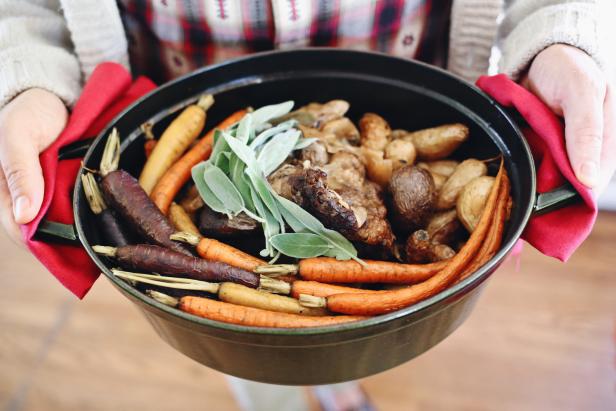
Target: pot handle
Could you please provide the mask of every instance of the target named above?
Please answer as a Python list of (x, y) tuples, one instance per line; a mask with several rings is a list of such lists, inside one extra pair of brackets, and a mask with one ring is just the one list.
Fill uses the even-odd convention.
[(80, 243), (74, 225), (66, 224), (50, 221), (44, 219), (41, 220), (34, 236), (37, 240), (46, 242), (57, 243), (65, 243), (79, 245)]
[[(41, 220), (34, 236), (37, 240), (55, 243), (65, 243), (79, 245), (80, 243), (74, 225), (50, 221), (45, 218)], [(90, 138), (85, 138), (72, 143), (65, 146), (60, 149), (58, 155), (59, 160), (63, 160), (84, 157), (86, 153), (94, 141), (94, 137)]]
[(579, 194), (571, 184), (567, 182), (567, 183), (551, 191), (544, 193), (537, 193), (535, 197), (535, 201), (533, 209), (533, 215), (540, 215), (566, 206), (581, 200), (581, 196)]

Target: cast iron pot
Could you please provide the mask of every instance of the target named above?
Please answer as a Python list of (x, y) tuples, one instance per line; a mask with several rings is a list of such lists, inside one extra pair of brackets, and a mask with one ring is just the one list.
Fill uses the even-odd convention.
[[(433, 297), (404, 309), (358, 322), (327, 327), (304, 329), (279, 329), (246, 327), (213, 321), (184, 313), (154, 301), (111, 274), (108, 261), (96, 255), (90, 246), (104, 243), (83, 194), (80, 179), (75, 179), (74, 204), (76, 238), (71, 228), (52, 223), (43, 224), (41, 231), (78, 240), (111, 283), (140, 309), (162, 339), (182, 353), (207, 366), (234, 376), (268, 383), (300, 385), (333, 383), (361, 378), (397, 366), (428, 350), (453, 332), (470, 314), (487, 279), (496, 270), (520, 236), (531, 214), (559, 206), (575, 197), (567, 187), (541, 197), (535, 194), (535, 171), (530, 150), (514, 121), (490, 98), (475, 87), (442, 70), (420, 63), (379, 54), (333, 49), (309, 49), (303, 50), (264, 53), (205, 68), (166, 84), (140, 99), (117, 117), (92, 143), (83, 160), (87, 168), (98, 168), (106, 137), (114, 126), (122, 137), (121, 167), (138, 176), (144, 162), (143, 136), (137, 127), (147, 121), (153, 121), (157, 136), (180, 109), (205, 92), (214, 94), (216, 103), (208, 113), (208, 128), (232, 112), (246, 106), (258, 107), (291, 99), (299, 106), (309, 102), (340, 98), (351, 102), (350, 117), (355, 121), (365, 112), (375, 112), (385, 117), (393, 127), (413, 130), (453, 122), (463, 122), (470, 127), (471, 139), (456, 153), (462, 157), (488, 158), (502, 152), (512, 184), (513, 209), (501, 250), (486, 264), (465, 280)], [(79, 153), (80, 146), (65, 150), (64, 155)]]

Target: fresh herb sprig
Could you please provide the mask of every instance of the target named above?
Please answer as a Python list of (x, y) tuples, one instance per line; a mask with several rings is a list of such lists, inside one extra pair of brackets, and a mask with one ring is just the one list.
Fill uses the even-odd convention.
[[(267, 176), (277, 169), (294, 151), (309, 146), (315, 139), (303, 137), (296, 120), (276, 121), (290, 112), (293, 106), (292, 100), (278, 104), (266, 106), (245, 115), (239, 123), (225, 130), (217, 130), (214, 137), (214, 146), (209, 159), (192, 168), (192, 177), (203, 200), (214, 211), (227, 215), (230, 219), (243, 212), (262, 224), (266, 244), (260, 254), (264, 257), (271, 257), (273, 263), (281, 254), (300, 259), (327, 255), (342, 260), (357, 259), (357, 251), (352, 244), (338, 232), (328, 229), (317, 219), (298, 205), (278, 195), (267, 181)], [(285, 232), (287, 225), (293, 229), (292, 233)]]

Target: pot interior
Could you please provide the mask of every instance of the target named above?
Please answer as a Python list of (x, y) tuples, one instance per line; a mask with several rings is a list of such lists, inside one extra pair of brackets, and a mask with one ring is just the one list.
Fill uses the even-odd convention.
[[(203, 69), (165, 85), (137, 102), (114, 120), (93, 145), (84, 160), (87, 167), (97, 169), (108, 133), (115, 126), (120, 133), (123, 142), (120, 166), (137, 177), (144, 163), (143, 137), (138, 126), (148, 120), (154, 123), (153, 133), (158, 137), (180, 109), (206, 91), (214, 94), (216, 104), (208, 111), (206, 129), (212, 127), (232, 112), (247, 106), (257, 107), (293, 99), (296, 107), (312, 102), (323, 102), (333, 99), (343, 99), (350, 102), (349, 117), (356, 123), (365, 112), (374, 112), (384, 117), (394, 129), (414, 130), (460, 121), (470, 127), (470, 138), (454, 155), (459, 158), (473, 157), (483, 159), (503, 153), (512, 184), (513, 209), (501, 252), (487, 265), (492, 266), (502, 259), (519, 237), (529, 217), (535, 189), (533, 164), (528, 148), (513, 122), (494, 102), (474, 87), (441, 70), (419, 63), (378, 54), (328, 49), (306, 50), (265, 53)], [(76, 186), (74, 203), (78, 233), (86, 249), (107, 276), (126, 291), (128, 287), (113, 277), (103, 261), (92, 252), (90, 245), (103, 243), (99, 231), (87, 205), (78, 178)], [(488, 275), (487, 266), (463, 282), (426, 301), (398, 312), (381, 316), (383, 320), (417, 312), (478, 284)], [(144, 296), (148, 304), (153, 305), (153, 301)]]

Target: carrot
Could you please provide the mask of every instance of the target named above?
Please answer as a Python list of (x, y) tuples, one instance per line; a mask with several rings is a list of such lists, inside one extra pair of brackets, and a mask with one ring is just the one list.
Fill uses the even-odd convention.
[(117, 246), (121, 246), (129, 244), (129, 236), (124, 229), (112, 211), (107, 206), (103, 198), (97, 183), (92, 173), (81, 174), (82, 183), (86, 197), (92, 211), (96, 217), (104, 237), (108, 241)]
[[(394, 311), (435, 295), (457, 279), (479, 250), (489, 230), (493, 215), (498, 206), (501, 206), (507, 202), (509, 187), (508, 180), (503, 178), (505, 171), (501, 161), (501, 167), (495, 181), (481, 218), (475, 230), (460, 251), (450, 260), (445, 268), (429, 279), (421, 283), (398, 290), (390, 290), (372, 294), (364, 293), (357, 293), (337, 294), (326, 298), (323, 302), (330, 311), (347, 314), (364, 315), (374, 315)], [(319, 306), (319, 303), (312, 306)]]
[(198, 163), (207, 159), (211, 153), (214, 141), (213, 140), (214, 134), (216, 129), (225, 129), (239, 121), (246, 114), (247, 110), (239, 110), (232, 114), (211, 130), (162, 175), (150, 193), (151, 198), (163, 213), (167, 214), (169, 206), (181, 188), (191, 178), (191, 169)]
[(169, 218), (171, 222), (177, 230), (187, 232), (200, 237), (201, 235), (198, 229), (195, 225), (192, 220), (183, 207), (174, 202), (170, 205), (169, 214)]
[(295, 328), (324, 326), (337, 324), (361, 320), (367, 318), (360, 316), (309, 316), (269, 311), (261, 309), (241, 306), (199, 297), (186, 296), (180, 299), (179, 308), (185, 312), (213, 320), (241, 325), (260, 327)]
[(145, 241), (165, 247), (192, 256), (191, 252), (184, 246), (170, 240), (169, 237), (175, 230), (171, 224), (150, 199), (134, 177), (124, 170), (118, 170), (120, 151), (120, 138), (117, 129), (113, 129), (105, 145), (100, 165), (100, 173), (103, 177), (101, 183), (101, 189), (106, 203), (126, 221)]
[(171, 123), (163, 133), (143, 168), (139, 180), (140, 184), (148, 194), (150, 193), (158, 181), (174, 162), (181, 157), (184, 152), (198, 136), (204, 126), (206, 118), (206, 112), (213, 103), (215, 99), (210, 95), (206, 95), (201, 97), (197, 103), (187, 106)]
[(264, 266), (257, 269), (259, 273), (271, 275), (297, 273), (305, 280), (341, 283), (394, 283), (405, 284), (423, 281), (433, 276), (447, 265), (449, 260), (426, 264), (411, 264), (374, 260), (363, 260), (364, 264), (351, 260), (342, 261), (327, 257), (301, 259), (298, 265), (281, 264)]
[(242, 306), (257, 308), (272, 311), (303, 315), (320, 316), (326, 315), (326, 310), (319, 308), (311, 308), (302, 306), (297, 299), (270, 293), (246, 287), (242, 285), (227, 282), (220, 285), (218, 293), (219, 299), (225, 302)]
[(145, 136), (144, 148), (144, 152), (146, 159), (148, 159), (157, 143), (157, 141), (154, 136), (152, 130), (152, 123), (147, 122), (141, 125), (140, 128)]
[(253, 288), (257, 288), (260, 282), (257, 274), (236, 268), (223, 263), (208, 261), (195, 257), (182, 254), (154, 245), (131, 245), (114, 248), (102, 246), (93, 246), (94, 252), (115, 259), (123, 268), (153, 272), (164, 275), (177, 276), (186, 276), (197, 280), (218, 282), (227, 281), (240, 283)]
[(256, 274), (221, 262), (204, 260), (196, 257), (188, 256), (160, 247), (152, 245), (130, 245), (121, 247), (93, 246), (94, 252), (114, 259), (124, 268), (142, 270), (170, 276), (186, 276), (195, 280), (221, 282), (232, 282), (245, 285), (252, 288), (259, 288), (274, 293), (289, 294), (291, 286), (287, 283)]
[(187, 191), (185, 195), (180, 202), (180, 204), (189, 215), (194, 215), (199, 209), (205, 205), (205, 204), (198, 191), (196, 186), (192, 185)]
[(213, 239), (202, 237), (201, 238), (192, 234), (184, 232), (180, 232), (172, 235), (170, 238), (177, 241), (181, 241), (196, 246), (198, 255), (207, 260), (222, 262), (248, 271), (252, 271), (256, 272), (257, 267), (267, 265), (267, 262), (242, 251), (234, 247)]
[(258, 290), (240, 284), (228, 282), (220, 283), (215, 283), (185, 278), (165, 277), (158, 275), (135, 273), (112, 269), (114, 275), (127, 281), (140, 283), (167, 289), (170, 293), (185, 292), (193, 292), (198, 291), (217, 294), (220, 300), (233, 304), (279, 312), (295, 314), (321, 316), (327, 314), (326, 310), (318, 308), (310, 308), (302, 306), (297, 299), (270, 293), (266, 291)]
[(146, 242), (158, 245), (191, 256), (192, 254), (185, 245), (170, 240), (170, 236), (176, 230), (150, 199), (134, 177), (124, 170), (117, 170), (109, 173), (102, 180), (101, 188), (107, 203), (124, 218), (124, 219)]
[(320, 297), (327, 297), (334, 294), (351, 293), (366, 293), (379, 292), (376, 291), (361, 289), (317, 282), (315, 281), (307, 281), (297, 280), (292, 283), (291, 288), (291, 296), (298, 298), (302, 295), (310, 295)]

